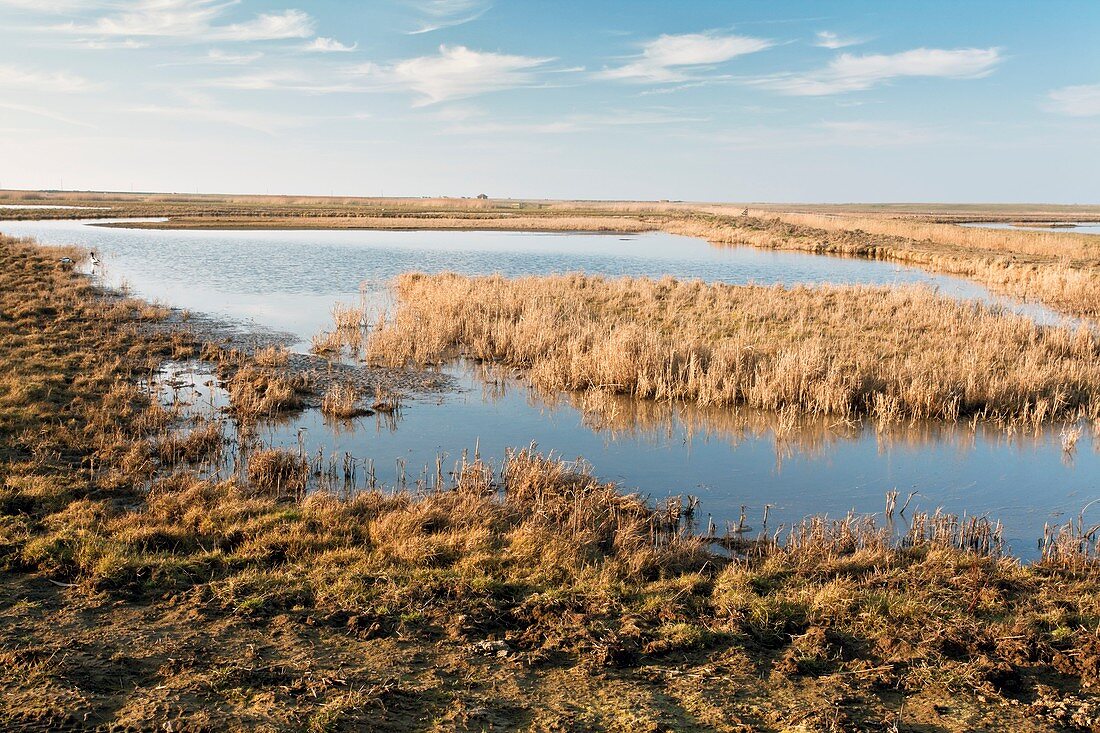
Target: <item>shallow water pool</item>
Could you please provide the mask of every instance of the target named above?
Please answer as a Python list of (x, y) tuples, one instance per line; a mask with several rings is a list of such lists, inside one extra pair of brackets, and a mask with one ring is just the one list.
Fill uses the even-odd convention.
[[(1089, 429), (1071, 453), (1064, 452), (1058, 428), (1027, 436), (930, 424), (895, 426), (880, 431), (873, 425), (839, 425), (817, 420), (782, 425), (774, 416), (746, 410), (713, 410), (625, 399), (585, 407), (577, 395), (540, 395), (510, 373), (487, 374), (474, 364), (456, 363), (444, 369), (459, 382), (459, 392), (408, 399), (396, 420), (375, 416), (336, 425), (312, 409), (262, 430), (276, 444), (295, 445), (302, 434), (311, 453), (346, 454), (373, 463), (379, 482), (394, 486), (401, 471), (413, 476), (434, 468), (440, 454), (451, 463), (477, 444), (484, 458), (500, 463), (508, 449), (536, 443), (541, 450), (590, 461), (599, 476), (655, 497), (689, 493), (700, 497), (699, 520), (737, 521), (743, 505), (752, 526), (769, 503), (772, 527), (815, 513), (880, 512), (886, 491), (917, 492), (912, 508), (983, 514), (1002, 520), (1013, 551), (1032, 557), (1045, 523), (1066, 521), (1100, 493), (1100, 453)], [(975, 283), (882, 262), (709, 245), (701, 240), (664, 234), (628, 235), (546, 234), (497, 232), (283, 231), (172, 231), (99, 227), (76, 221), (0, 222), (0, 231), (53, 244), (75, 244), (95, 250), (103, 263), (100, 275), (108, 284), (126, 283), (135, 295), (289, 334), (302, 350), (314, 332), (330, 327), (332, 304), (366, 298), (383, 303), (386, 282), (407, 270), (516, 275), (574, 271), (611, 275), (663, 276), (733, 283), (799, 283), (926, 284), (954, 297), (992, 302), (1051, 324), (1063, 319), (1044, 308), (994, 296)]]

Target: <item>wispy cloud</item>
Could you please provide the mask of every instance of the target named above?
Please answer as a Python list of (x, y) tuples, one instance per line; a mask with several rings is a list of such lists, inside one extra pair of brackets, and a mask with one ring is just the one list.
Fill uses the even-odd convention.
[(537, 82), (534, 71), (555, 59), (478, 51), (462, 46), (445, 46), (440, 46), (439, 54), (408, 59), (384, 68), (369, 65), (361, 68), (366, 74), (412, 90), (421, 95), (419, 106), (501, 90), (531, 85)]
[(9, 7), (39, 13), (63, 13), (98, 5), (92, 1), (85, 2), (80, 0), (0, 0), (0, 7)]
[(92, 128), (95, 126), (90, 123), (67, 116), (42, 107), (17, 103), (7, 102), (0, 102), (0, 109), (6, 109), (11, 111), (29, 114), (75, 126)]
[(700, 71), (728, 61), (739, 56), (764, 50), (774, 45), (771, 40), (735, 35), (725, 35), (709, 32), (677, 35), (662, 35), (644, 44), (641, 54), (622, 66), (605, 69), (596, 73), (596, 78), (646, 83), (663, 83), (687, 81)]
[(313, 35), (315, 23), (311, 16), (301, 10), (293, 9), (259, 14), (248, 21), (237, 23), (220, 23), (227, 9), (235, 4), (232, 0), (138, 0), (134, 2), (112, 5), (108, 13), (84, 22), (72, 22), (51, 27), (53, 31), (103, 37), (157, 37), (204, 42), (215, 41), (251, 41), (307, 38)]
[(247, 53), (233, 53), (224, 51), (220, 49), (211, 49), (202, 60), (207, 63), (236, 65), (239, 64), (248, 64), (260, 59), (265, 55), (261, 52)]
[(2, 64), (0, 68), (0, 89), (11, 89), (52, 92), (75, 93), (93, 91), (101, 86), (83, 77), (63, 71), (46, 71), (7, 64)]
[(342, 73), (335, 77), (329, 73), (322, 75), (309, 73), (300, 69), (283, 68), (262, 70), (251, 73), (217, 77), (200, 81), (196, 85), (200, 87), (226, 89), (242, 91), (289, 91), (318, 94), (373, 91), (371, 87), (354, 83), (352, 73)]
[(826, 30), (817, 32), (814, 45), (820, 47), (834, 50), (861, 44), (865, 42), (863, 39), (848, 37), (840, 37), (837, 33)]
[(131, 50), (147, 48), (150, 43), (130, 38), (112, 39), (96, 38), (98, 39), (86, 39), (76, 42), (85, 48), (96, 50), (114, 50), (118, 49), (127, 50)]
[(317, 37), (304, 47), (304, 50), (312, 52), (326, 53), (353, 52), (359, 44), (355, 43), (349, 46), (335, 39), (327, 37)]
[(988, 76), (1003, 59), (998, 48), (970, 48), (954, 50), (920, 48), (898, 53), (863, 55), (840, 54), (823, 69), (804, 74), (780, 74), (751, 80), (749, 83), (789, 95), (818, 96), (866, 90), (897, 78), (908, 77), (926, 77), (970, 79)]
[(307, 38), (313, 35), (315, 23), (311, 16), (301, 10), (291, 9), (280, 12), (262, 14), (247, 22), (211, 28), (213, 38), (238, 41), (276, 40)]
[(1069, 86), (1053, 90), (1048, 94), (1046, 107), (1049, 111), (1073, 117), (1085, 117), (1100, 116), (1100, 84), (1094, 85), (1083, 85)]
[(304, 124), (303, 118), (256, 111), (225, 108), (217, 105), (214, 100), (204, 95), (186, 94), (183, 104), (167, 105), (150, 104), (132, 107), (128, 111), (132, 113), (164, 117), (176, 120), (189, 120), (233, 126), (270, 135), (275, 135), (282, 130), (298, 127)]
[(936, 126), (924, 126), (892, 121), (855, 120), (851, 121), (827, 121), (806, 125), (759, 126), (737, 128), (724, 132), (707, 134), (707, 142), (724, 148), (742, 150), (823, 148), (827, 149), (837, 147), (870, 148), (904, 147), (941, 143), (959, 139), (955, 133)]
[(445, 133), (468, 135), (483, 135), (508, 133), (549, 134), (563, 134), (584, 132), (600, 128), (621, 128), (669, 125), (682, 125), (710, 121), (707, 117), (673, 114), (661, 111), (644, 112), (600, 114), (575, 114), (547, 121), (515, 121), (503, 122), (495, 120), (479, 119), (480, 115), (463, 116), (453, 124), (444, 129)]
[(411, 0), (410, 4), (420, 17), (421, 25), (416, 29), (408, 32), (412, 35), (432, 32), (445, 28), (464, 24), (476, 20), (491, 8), (491, 3), (486, 0)]

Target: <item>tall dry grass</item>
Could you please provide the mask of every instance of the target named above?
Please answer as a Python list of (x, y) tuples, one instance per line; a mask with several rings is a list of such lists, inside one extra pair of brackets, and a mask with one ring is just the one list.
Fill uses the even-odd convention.
[(909, 218), (893, 218), (777, 212), (768, 214), (788, 223), (836, 232), (857, 230), (869, 233), (931, 242), (952, 247), (1048, 257), (1066, 260), (1084, 259), (1095, 260), (1100, 257), (1100, 237), (1069, 232), (982, 228), (930, 222)]
[(995, 291), (1027, 300), (1036, 300), (1069, 315), (1100, 317), (1100, 264), (1096, 260), (1099, 244), (1089, 235), (978, 229), (916, 221), (828, 215), (758, 212), (760, 216), (733, 216), (699, 215), (670, 218), (661, 227), (671, 233), (703, 238), (713, 243), (890, 260), (977, 281)]
[(742, 404), (770, 410), (793, 408), (806, 413), (850, 417), (955, 419), (964, 416), (1028, 424), (1098, 414), (1100, 381), (1100, 342), (1088, 329), (1046, 328), (986, 306), (956, 302), (923, 288), (736, 286), (638, 278), (611, 279), (578, 275), (520, 278), (406, 274), (395, 283), (398, 308), (392, 319), (381, 321), (368, 336), (367, 357), (384, 364), (433, 363), (459, 353), (527, 369), (534, 384), (550, 390), (598, 390), (661, 400), (685, 400), (719, 406)]

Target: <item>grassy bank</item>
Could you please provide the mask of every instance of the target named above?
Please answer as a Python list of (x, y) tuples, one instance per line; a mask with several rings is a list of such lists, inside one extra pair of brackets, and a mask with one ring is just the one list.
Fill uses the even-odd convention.
[(757, 212), (758, 216), (700, 215), (677, 217), (664, 226), (665, 231), (705, 238), (716, 244), (740, 245), (889, 260), (974, 280), (993, 290), (1025, 300), (1039, 301), (1063, 313), (1095, 319), (1100, 313), (1100, 249), (1095, 236), (1081, 234), (979, 229), (902, 219)]
[(397, 312), (370, 332), (366, 355), (381, 363), (434, 362), (457, 353), (527, 369), (533, 383), (548, 390), (595, 390), (661, 400), (681, 399), (713, 406), (739, 405), (851, 418), (869, 415), (878, 419), (978, 417), (1013, 424), (1037, 425), (1045, 421), (1097, 417), (1100, 383), (1100, 341), (1087, 330), (1037, 328), (1028, 318), (1006, 315), (985, 306), (961, 303), (923, 288), (733, 286), (664, 280), (563, 276), (522, 278), (404, 275), (396, 281)]

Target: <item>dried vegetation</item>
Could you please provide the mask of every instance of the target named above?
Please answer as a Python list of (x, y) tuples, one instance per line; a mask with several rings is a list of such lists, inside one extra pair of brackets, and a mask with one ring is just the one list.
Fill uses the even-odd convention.
[(733, 286), (638, 278), (611, 279), (576, 275), (520, 278), (408, 274), (396, 280), (397, 312), (371, 330), (366, 347), (368, 357), (380, 363), (435, 363), (457, 353), (526, 369), (533, 383), (548, 390), (592, 390), (662, 400), (685, 400), (712, 406), (738, 405), (852, 418), (869, 415), (879, 419), (974, 417), (1030, 426), (1049, 421), (1095, 417), (1100, 403), (1100, 340), (1089, 329), (1046, 328), (989, 307), (960, 303), (923, 288)]
[[(186, 331), (159, 325), (139, 303), (98, 293), (50, 250), (0, 237), (0, 727), (9, 729), (566, 730), (1090, 730), (1098, 723), (1100, 596), (1094, 531), (1083, 520), (1050, 532), (1042, 561), (1028, 566), (1000, 555), (996, 525), (923, 515), (897, 533), (866, 518), (817, 519), (720, 554), (692, 530), (693, 502), (672, 499), (656, 507), (597, 478), (586, 468), (525, 450), (502, 467), (464, 460), (450, 477), (419, 493), (368, 490), (347, 498), (309, 489), (309, 463), (293, 450), (255, 451), (244, 478), (205, 480), (195, 465), (216, 451), (216, 421), (195, 423), (177, 440), (169, 436), (173, 416), (138, 385), (166, 359), (193, 357), (200, 347)], [(277, 359), (205, 347), (233, 388), (234, 414), (244, 420), (292, 405), (296, 386), (279, 373)]]

